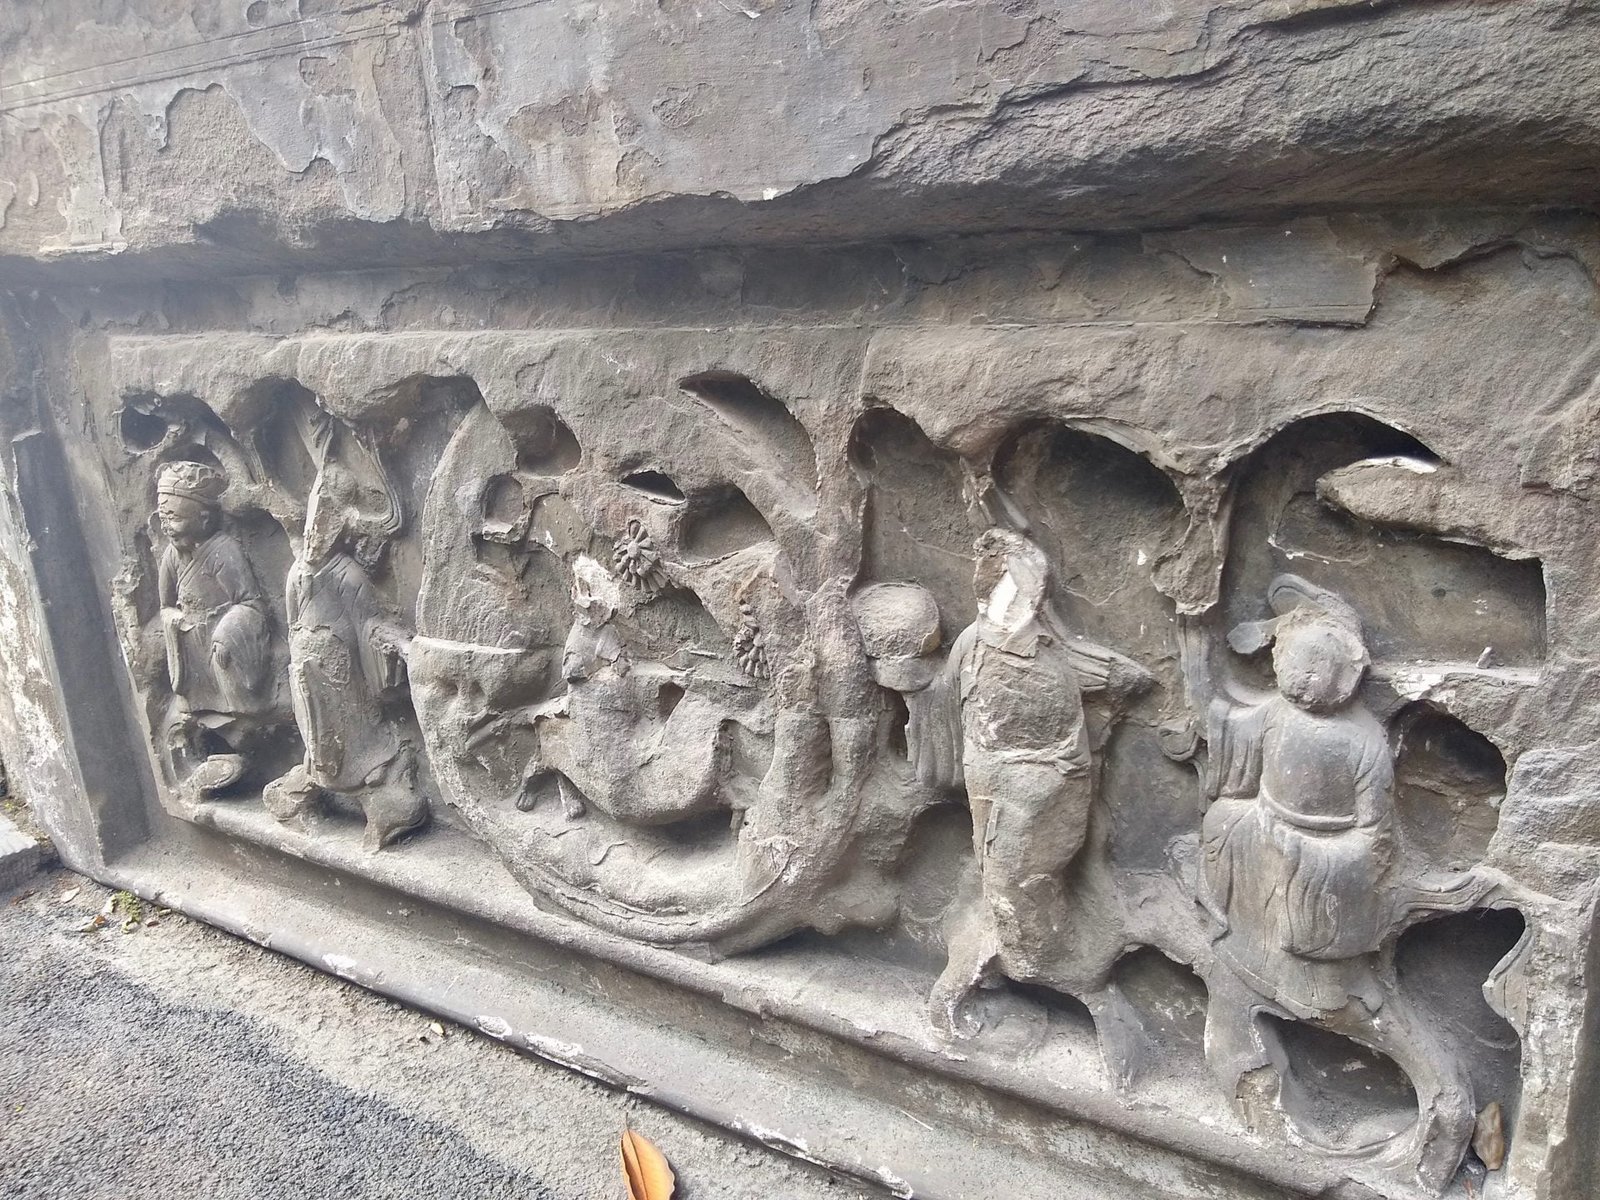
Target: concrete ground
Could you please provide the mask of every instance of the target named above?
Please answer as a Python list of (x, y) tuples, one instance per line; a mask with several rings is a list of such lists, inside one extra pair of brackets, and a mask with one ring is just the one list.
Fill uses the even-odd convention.
[(624, 1195), (616, 1143), (625, 1123), (660, 1146), (678, 1174), (678, 1200), (875, 1200), (883, 1194), (819, 1171), (457, 1028), (178, 915), (144, 907), (135, 923), (118, 910), (97, 926), (111, 899), (109, 890), (57, 868), (0, 897), (0, 1196), (8, 1200), (406, 1200), (410, 1199), (618, 1200)]

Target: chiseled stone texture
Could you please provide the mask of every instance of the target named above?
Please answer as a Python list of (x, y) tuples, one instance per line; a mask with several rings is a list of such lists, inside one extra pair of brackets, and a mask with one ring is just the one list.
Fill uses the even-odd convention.
[(26, 259), (63, 256), (90, 261), (163, 248), (266, 267), (291, 246), (303, 260), (352, 265), (529, 247), (592, 250), (759, 238), (891, 236), (1062, 223), (1074, 229), (1116, 229), (1355, 204), (1588, 204), (1600, 163), (1594, 5), (1557, 0), (1504, 4), (1314, 0), (883, 3), (878, 0), (581, 0), (575, 3), (318, 3), (276, 0), (204, 5), (141, 0), (121, 5), (16, 3), (1, 14), (0, 145), (0, 251)]
[(0, 506), (0, 748), (71, 865), (539, 1054), (907, 1196), (1090, 1197), (1584, 1200), (1597, 1188), (1600, 781), (1597, 265), (1595, 7), (1582, 4), (509, 3), (318, 6), (17, 6), (0, 18), (4, 155), (0, 359), (6, 503)]

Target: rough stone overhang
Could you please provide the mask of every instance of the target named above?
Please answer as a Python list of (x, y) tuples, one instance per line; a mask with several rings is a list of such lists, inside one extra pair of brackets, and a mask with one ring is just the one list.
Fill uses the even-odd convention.
[[(0, 10), (0, 681), (0, 725), (73, 865), (529, 1050), (907, 1194), (1105, 1197), (1373, 1196), (1339, 1161), (1246, 1128), (1212, 1094), (1158, 1080), (1123, 1104), (1086, 1039), (964, 1047), (930, 1031), (924, 973), (801, 941), (716, 963), (556, 915), (455, 824), (374, 857), (352, 823), (311, 835), (273, 821), (256, 798), (171, 808), (139, 725), (140, 681), (107, 625), (153, 568), (154, 446), (122, 437), (128, 411), (208, 412), (242, 436), (298, 388), (333, 418), (392, 433), (429, 380), (478, 396), (480, 427), (545, 401), (587, 418), (586, 451), (622, 468), (618, 443), (650, 434), (726, 470), (717, 429), (684, 385), (731, 372), (808, 422), (844, 493), (857, 486), (849, 449), (858, 420), (891, 408), (980, 472), (1022, 427), (1069, 426), (1165, 474), (1195, 533), (1150, 562), (1153, 590), (1187, 618), (1215, 614), (1230, 510), (1247, 459), (1282, 433), (1329, 416), (1385, 425), (1384, 443), (1418, 439), (1439, 462), (1363, 454), (1304, 485), (1358, 520), (1484, 551), (1521, 580), (1538, 653), (1500, 665), (1489, 652), (1376, 664), (1372, 703), (1385, 714), (1417, 702), (1490, 737), (1510, 766), (1495, 852), (1483, 861), (1532, 928), (1485, 993), (1527, 1050), (1506, 1172), (1520, 1196), (1589, 1194), (1600, 945), (1592, 939), (1597, 829), (1595, 462), (1595, 183), (1600, 180), (1600, 3), (892, 2), (885, 0), (469, 0), (366, 4), (236, 0), (227, 6), (130, 0), (103, 23), (78, 21), (78, 5), (31, 0)], [(822, 509), (840, 546), (860, 536), (855, 502)], [(791, 536), (820, 524), (810, 508), (778, 524)], [(413, 463), (419, 500), (435, 463)]]
[(72, 6), (10, 5), (0, 22), (0, 266), (11, 281), (122, 269), (169, 274), (368, 266), (741, 243), (916, 239), (954, 231), (1035, 229), (1122, 230), (1377, 206), (1588, 207), (1600, 183), (1600, 9), (1587, 3), (1366, 0), (884, 4), (851, 0), (728, 0), (644, 6), (610, 0), (575, 3), (349, 3), (287, 16), (266, 2), (222, 9), (131, 4), (114, 23), (77, 23)]

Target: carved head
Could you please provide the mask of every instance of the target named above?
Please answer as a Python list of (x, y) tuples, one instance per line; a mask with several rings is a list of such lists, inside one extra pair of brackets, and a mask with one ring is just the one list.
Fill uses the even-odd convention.
[(227, 476), (219, 469), (202, 463), (182, 461), (165, 464), (157, 478), (157, 515), (163, 534), (175, 545), (184, 550), (190, 549), (215, 531), (220, 522), (220, 501), (227, 487)]
[(874, 679), (881, 685), (906, 694), (918, 691), (929, 685), (937, 670), (933, 655), (941, 643), (940, 616), (936, 601), (928, 590), (913, 582), (889, 582), (870, 585), (852, 596), (851, 606)]
[(1311, 712), (1332, 712), (1346, 705), (1354, 695), (1370, 662), (1364, 642), (1343, 622), (1308, 610), (1298, 610), (1280, 623), (1273, 646), (1272, 661), (1280, 693), (1298, 707)]
[(322, 564), (336, 551), (348, 551), (365, 570), (372, 571), (382, 559), (391, 537), (400, 527), (401, 515), (397, 499), (388, 487), (386, 478), (381, 485), (362, 481), (342, 462), (331, 459), (324, 462), (308, 500), (302, 555), (310, 564)]
[(974, 588), (980, 614), (991, 623), (1006, 629), (1019, 628), (1037, 615), (1043, 607), (1048, 591), (1050, 576), (1048, 561), (1042, 549), (1028, 538), (1014, 531), (996, 527), (980, 535), (975, 544), (977, 559), (974, 576)]

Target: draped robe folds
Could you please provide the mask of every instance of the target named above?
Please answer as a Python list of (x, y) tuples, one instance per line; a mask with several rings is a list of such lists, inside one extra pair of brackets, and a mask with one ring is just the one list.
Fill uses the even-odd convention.
[(1365, 956), (1377, 950), (1390, 923), (1388, 874), (1393, 854), (1393, 769), (1383, 727), (1365, 710), (1355, 706), (1333, 714), (1311, 714), (1276, 696), (1258, 705), (1239, 707), (1215, 700), (1209, 713), (1210, 783), (1217, 798), (1203, 818), (1206, 904), (1225, 927), (1216, 949), (1261, 994), (1278, 1000), (1300, 1017), (1343, 1009), (1353, 994), (1365, 995)]
[[(1052, 635), (1037, 621), (1010, 638), (998, 633), (986, 638), (978, 621), (959, 634), (943, 667), (926, 689), (908, 695), (908, 750), (919, 782), (932, 786), (961, 789), (965, 784), (964, 760), (969, 739), (980, 750), (1033, 761), (1056, 763), (1066, 773), (1089, 769), (1090, 750), (1081, 695), (1105, 690), (1120, 655), (1080, 638)], [(1049, 680), (1049, 696), (1040, 693)]]
[(185, 709), (206, 724), (219, 724), (233, 716), (261, 714), (272, 704), (271, 622), (264, 595), (239, 542), (226, 532), (217, 531), (185, 557), (170, 543), (163, 552), (158, 571), (163, 630), (170, 680)]
[(402, 750), (394, 727), (381, 716), (381, 695), (399, 682), (399, 659), (383, 636), (383, 614), (366, 571), (346, 553), (336, 553), (318, 567), (298, 561), (290, 574), (287, 591), (291, 654), (290, 671), (292, 705), (306, 744), (306, 766), (312, 782), (329, 791), (348, 792), (377, 781), (382, 771)]

